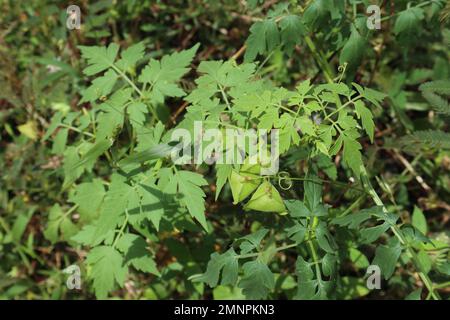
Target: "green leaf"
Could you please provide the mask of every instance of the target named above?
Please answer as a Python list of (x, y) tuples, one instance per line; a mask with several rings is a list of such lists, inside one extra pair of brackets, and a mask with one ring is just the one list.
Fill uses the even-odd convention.
[(295, 218), (300, 217), (307, 217), (312, 216), (312, 214), (302, 201), (294, 199), (290, 199), (292, 200), (284, 200), (284, 203), (286, 206), (290, 215)]
[(385, 99), (387, 95), (383, 93), (373, 89), (368, 88), (364, 88), (358, 84), (353, 82), (352, 85), (357, 89), (358, 93), (373, 104), (380, 108), (381, 107), (380, 102), (382, 102), (384, 98)]
[(386, 222), (382, 224), (377, 226), (376, 226), (363, 229), (360, 231), (361, 238), (361, 242), (365, 244), (371, 243), (378, 239), (381, 235), (387, 231), (390, 227), (389, 223)]
[(19, 213), (15, 221), (11, 230), (11, 235), (13, 240), (17, 242), (20, 242), (23, 236), (28, 224), (30, 221), (36, 208), (32, 206), (25, 212), (23, 212)]
[(42, 138), (42, 141), (46, 141), (56, 130), (60, 125), (64, 116), (65, 115), (61, 112), (57, 112), (51, 119), (50, 124), (48, 127), (46, 132)]
[(175, 177), (178, 185), (179, 191), (183, 197), (179, 201), (186, 206), (191, 216), (195, 218), (202, 226), (208, 232), (208, 227), (205, 216), (205, 201), (204, 199), (206, 196), (204, 192), (201, 188), (201, 186), (207, 185), (207, 181), (199, 174), (188, 171), (177, 171)]
[(369, 266), (369, 262), (367, 258), (362, 252), (355, 248), (350, 248), (349, 251), (349, 256), (350, 260), (354, 265), (356, 268), (363, 269), (367, 268)]
[(280, 118), (276, 127), (281, 129), (279, 140), (279, 151), (281, 154), (285, 152), (290, 148), (292, 144), (296, 145), (300, 142), (300, 138), (297, 130), (293, 130), (295, 127), (295, 118), (285, 112)]
[(362, 121), (362, 125), (369, 137), (371, 142), (373, 143), (374, 131), (375, 126), (373, 120), (373, 116), (371, 112), (364, 104), (361, 100), (357, 100), (355, 103), (355, 110), (358, 116), (361, 120)]
[(58, 204), (55, 204), (50, 210), (47, 226), (44, 232), (44, 237), (52, 242), (50, 243), (55, 243), (61, 240), (66, 241), (70, 239), (74, 235), (78, 232), (78, 228), (72, 221), (70, 215), (66, 215)]
[(242, 288), (243, 295), (245, 295), (247, 299), (258, 300), (266, 298), (270, 291), (274, 289), (275, 285), (274, 275), (266, 265), (258, 260), (248, 262), (243, 265), (243, 270), (244, 274), (237, 287)]
[(423, 272), (427, 273), (431, 270), (433, 262), (431, 258), (427, 253), (426, 251), (422, 250), (421, 249), (417, 255), (418, 264), (419, 262), (420, 266), (420, 269), (424, 271)]
[(98, 126), (97, 127), (96, 139), (103, 139), (105, 140), (114, 136), (117, 132), (123, 125), (123, 115), (120, 113), (112, 111), (114, 112), (108, 112), (99, 114), (97, 117)]
[(315, 213), (322, 201), (322, 182), (318, 179), (316, 170), (312, 170), (305, 176), (304, 187), (304, 200), (307, 205), (312, 213)]
[(125, 105), (131, 98), (132, 93), (132, 89), (128, 87), (129, 88), (122, 89), (115, 92), (110, 98), (100, 105), (100, 109), (105, 112), (100, 113), (97, 117), (97, 125), (96, 140), (100, 140), (108, 138), (114, 137), (119, 130), (123, 125), (125, 110)]
[(296, 265), (297, 280), (298, 284), (295, 299), (305, 300), (318, 299), (327, 299), (327, 290), (329, 290), (329, 286), (330, 282), (323, 281), (319, 279), (314, 279), (314, 273), (312, 270), (311, 264), (304, 260), (302, 256), (299, 255), (297, 258)]
[(245, 296), (242, 294), (242, 290), (236, 287), (224, 286), (217, 286), (213, 291), (213, 296), (214, 300), (244, 300)]
[(366, 50), (367, 42), (364, 37), (361, 36), (356, 28), (352, 25), (352, 31), (350, 37), (344, 46), (342, 50), (340, 55), (339, 60), (340, 65), (348, 64), (347, 68), (353, 72), (361, 63), (364, 54)]
[(137, 128), (142, 127), (145, 121), (145, 117), (148, 112), (147, 106), (144, 103), (140, 102), (132, 102), (127, 108), (127, 113), (128, 113), (131, 125), (137, 129)]
[(96, 74), (109, 68), (113, 65), (117, 55), (119, 48), (118, 44), (112, 43), (107, 47), (91, 46), (78, 46), (82, 53), (82, 57), (88, 60), (88, 66), (82, 72), (88, 76)]
[(396, 20), (395, 24), (394, 29), (395, 34), (405, 33), (410, 34), (412, 33), (420, 27), (420, 21), (424, 18), (424, 14), (422, 9), (418, 7), (411, 7), (401, 12)]
[(311, 83), (311, 79), (307, 79), (303, 81), (298, 85), (296, 87), (297, 93), (301, 95), (301, 96), (305, 96), (311, 89), (312, 87)]
[(414, 206), (414, 210), (412, 216), (412, 225), (425, 235), (426, 235), (428, 231), (426, 218), (425, 217), (422, 211), (416, 206)]
[(135, 68), (136, 63), (144, 57), (144, 53), (145, 47), (143, 43), (144, 42), (140, 42), (136, 44), (131, 46), (125, 50), (121, 52), (121, 57), (122, 58), (117, 61), (116, 66), (124, 71), (130, 72), (131, 71)]
[(443, 96), (450, 96), (450, 81), (446, 80), (440, 80), (434, 81), (423, 83), (419, 88), (422, 93), (423, 97), (430, 103), (433, 109), (442, 114), (446, 115), (450, 115), (450, 105), (447, 98), (446, 100)]
[(280, 23), (281, 35), (281, 42), (282, 42), (286, 52), (289, 56), (293, 51), (295, 45), (299, 44), (302, 38), (305, 33), (305, 28), (302, 22), (300, 17), (296, 15), (287, 15), (282, 19)]
[(422, 131), (416, 131), (412, 134), (402, 137), (398, 143), (399, 147), (406, 151), (411, 152), (416, 152), (418, 147), (425, 150), (439, 150), (441, 149), (450, 150), (450, 133), (445, 132), (438, 130), (424, 130)]
[(109, 292), (113, 290), (116, 283), (122, 286), (125, 280), (127, 269), (124, 264), (124, 260), (121, 254), (111, 246), (99, 246), (92, 249), (89, 253), (86, 259), (86, 263), (92, 267), (90, 275), (93, 280), (93, 284), (96, 296), (98, 299), (102, 299), (106, 298)]
[(389, 246), (381, 245), (376, 248), (375, 257), (372, 262), (372, 265), (376, 265), (379, 266), (383, 275), (386, 280), (390, 278), (393, 273), (395, 269), (396, 264), (400, 256), (402, 249), (400, 246)]
[[(203, 282), (207, 284), (211, 287), (216, 287), (219, 283), (223, 285), (232, 285), (234, 286), (237, 281), (238, 277), (238, 263), (237, 256), (234, 250), (231, 248), (226, 252), (222, 254), (214, 253), (211, 256), (207, 266), (207, 270), (202, 275), (193, 277), (191, 278), (195, 282)], [(222, 275), (220, 283), (219, 281), (220, 275)]]
[(87, 102), (92, 102), (102, 97), (105, 97), (110, 94), (117, 80), (118, 76), (114, 70), (108, 70), (102, 77), (98, 77), (92, 81), (92, 85), (82, 91), (82, 98), (79, 103), (80, 104)]
[(287, 234), (289, 238), (298, 243), (300, 243), (304, 240), (307, 230), (307, 223), (305, 219), (301, 219), (303, 220), (295, 221), (293, 226), (287, 229)]
[(328, 9), (327, 8), (328, 6), (327, 1), (329, 0), (318, 0), (310, 2), (303, 15), (303, 21), (304, 21), (306, 25), (313, 29), (319, 26), (326, 17), (328, 13)]
[(108, 232), (117, 226), (124, 216), (131, 196), (136, 195), (136, 190), (117, 177), (113, 177), (108, 191), (102, 206), (101, 207), (100, 215), (97, 224), (97, 228), (94, 236), (94, 240), (105, 235)]
[(348, 226), (348, 228), (354, 229), (358, 229), (361, 224), (372, 217), (372, 216), (376, 216), (382, 214), (383, 214), (383, 210), (381, 206), (378, 206), (367, 209), (364, 209), (359, 211), (359, 212), (341, 217), (333, 218), (332, 223), (342, 226)]
[(53, 154), (62, 155), (64, 152), (66, 145), (68, 137), (69, 130), (66, 128), (61, 128), (58, 132), (54, 139), (53, 145), (52, 148), (52, 152)]
[(427, 237), (420, 231), (416, 228), (410, 224), (405, 224), (400, 227), (407, 242), (418, 242), (429, 243), (430, 239)]
[(335, 181), (337, 178), (337, 169), (334, 162), (332, 160), (329, 156), (321, 155), (319, 155), (317, 159), (317, 164), (319, 169), (323, 171), (331, 180)]
[(19, 132), (28, 138), (32, 140), (37, 140), (38, 136), (38, 130), (35, 121), (31, 120), (30, 120), (25, 123), (21, 125), (17, 126), (17, 130), (19, 130)]
[(63, 189), (64, 189), (71, 185), (76, 179), (80, 177), (84, 170), (81, 166), (76, 166), (80, 161), (80, 157), (78, 151), (76, 147), (71, 146), (65, 149), (64, 156), (64, 162), (63, 166), (64, 172), (64, 178)]
[(160, 221), (164, 213), (164, 207), (161, 201), (163, 195), (161, 191), (151, 182), (147, 181), (139, 185), (137, 189), (141, 197), (140, 202), (140, 212), (139, 217), (136, 222), (142, 222), (143, 219), (147, 219), (152, 222), (156, 229), (159, 230)]
[(329, 232), (325, 223), (321, 222), (320, 222), (316, 229), (316, 233), (317, 243), (319, 244), (320, 248), (327, 252), (328, 253), (333, 253), (336, 251), (337, 247), (333, 237), (332, 236)]
[(73, 165), (72, 170), (74, 170), (85, 165), (91, 164), (94, 163), (97, 158), (107, 150), (111, 147), (112, 143), (108, 138), (107, 140), (103, 140), (96, 142), (78, 162)]
[(200, 44), (198, 44), (188, 50), (185, 50), (168, 55), (165, 56), (159, 61), (151, 59), (148, 65), (143, 70), (138, 79), (141, 83), (151, 84), (151, 97), (158, 103), (162, 103), (165, 96), (174, 97), (179, 97), (184, 95), (184, 92), (176, 83), (181, 77), (189, 71), (188, 65), (189, 66)]
[(337, 293), (337, 299), (347, 300), (359, 298), (363, 297), (370, 293), (370, 290), (368, 289), (364, 279), (360, 277), (354, 277), (345, 276), (340, 278), (341, 285), (338, 286)]
[(344, 136), (343, 140), (344, 144), (343, 155), (343, 160), (346, 165), (351, 169), (358, 179), (360, 175), (360, 170), (363, 165), (361, 151), (362, 147), (360, 143), (350, 137)]
[(88, 246), (98, 245), (102, 240), (103, 242), (104, 238), (102, 238), (96, 241), (93, 241), (94, 233), (95, 235), (96, 227), (93, 225), (85, 225), (78, 233), (71, 237), (71, 241), (72, 240), (80, 244)]
[(405, 297), (405, 300), (421, 300), (422, 288), (421, 288), (419, 289), (418, 289), (412, 292)]
[(327, 253), (326, 253), (322, 260), (322, 270), (324, 275), (328, 277), (335, 277), (337, 269), (337, 264), (338, 258), (335, 254)]
[(316, 136), (315, 127), (315, 126), (312, 120), (307, 116), (299, 116), (296, 120), (296, 124), (303, 134), (309, 136)]
[(254, 23), (250, 29), (250, 35), (247, 40), (247, 47), (244, 58), (246, 62), (254, 60), (258, 54), (264, 54), (274, 49), (279, 43), (279, 33), (277, 25), (274, 19), (268, 19)]
[(133, 266), (136, 269), (141, 271), (150, 273), (155, 275), (160, 276), (160, 274), (157, 268), (156, 264), (147, 248), (147, 244), (143, 238), (137, 235), (126, 233), (120, 239), (117, 243), (117, 249), (125, 254), (124, 260), (124, 264)]
[(257, 231), (236, 240), (240, 241), (243, 240), (245, 241), (240, 244), (241, 254), (246, 254), (258, 248), (262, 240), (267, 234), (269, 230), (265, 228), (262, 228)]
[(232, 166), (227, 164), (217, 164), (216, 167), (216, 176), (217, 178), (216, 183), (216, 187), (215, 200), (217, 201), (219, 195), (222, 189), (231, 173), (232, 169)]
[(131, 165), (138, 164), (142, 164), (148, 161), (155, 160), (169, 156), (174, 146), (164, 143), (158, 145), (151, 147), (146, 150), (141, 152), (135, 153), (128, 157), (123, 159), (119, 163), (119, 165), (125, 167)]
[(70, 196), (69, 200), (79, 206), (78, 207), (77, 210), (80, 215), (80, 220), (83, 222), (88, 222), (97, 217), (106, 192), (102, 182), (100, 179), (95, 179), (91, 182), (83, 183), (76, 186), (74, 193)]

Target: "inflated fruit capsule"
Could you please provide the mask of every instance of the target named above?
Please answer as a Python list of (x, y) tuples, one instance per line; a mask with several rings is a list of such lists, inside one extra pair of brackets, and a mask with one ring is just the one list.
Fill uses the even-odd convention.
[(234, 169), (231, 173), (229, 180), (233, 198), (233, 204), (237, 204), (247, 198), (250, 194), (256, 190), (261, 182), (261, 180), (259, 176), (255, 174), (244, 172), (237, 173)]
[(268, 181), (264, 181), (259, 187), (244, 207), (245, 211), (252, 210), (264, 212), (276, 212), (283, 215), (287, 213), (286, 208), (280, 195), (276, 188)]
[(247, 173), (256, 175), (260, 175), (261, 167), (259, 164), (250, 164), (246, 162), (244, 162), (244, 163), (241, 167), (240, 172), (243, 173)]

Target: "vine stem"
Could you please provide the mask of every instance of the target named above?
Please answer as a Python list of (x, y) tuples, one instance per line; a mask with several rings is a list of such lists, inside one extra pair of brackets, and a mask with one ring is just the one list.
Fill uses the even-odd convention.
[[(305, 181), (312, 182), (317, 184), (324, 183), (344, 188), (348, 188), (353, 189), (359, 191), (363, 193), (367, 193), (368, 192), (364, 189), (359, 188), (355, 186), (350, 185), (347, 183), (332, 180), (328, 180), (319, 178), (312, 179), (304, 178), (291, 177), (285, 178), (287, 177), (282, 177), (278, 175), (274, 177), (278, 179), (279, 180), (286, 180), (301, 181)], [(260, 179), (259, 177), (257, 178), (253, 178), (256, 179)], [(254, 179), (249, 179), (252, 180)]]
[(128, 82), (133, 89), (141, 96), (143, 96), (143, 93), (125, 73), (113, 64), (112, 63), (112, 68), (127, 82)]
[(444, 283), (442, 283), (434, 286), (435, 289), (439, 289), (443, 288), (450, 287), (450, 281)]
[(231, 111), (231, 107), (225, 92), (223, 87), (219, 84), (219, 88), (223, 98), (227, 106), (227, 108), (230, 112)]
[(63, 217), (67, 217), (68, 216), (78, 208), (80, 206), (77, 204), (73, 206), (65, 213), (64, 213)]
[(329, 114), (324, 118), (324, 122), (325, 120), (329, 120), (331, 117), (332, 116), (340, 111), (349, 105), (353, 103), (353, 104), (358, 101), (358, 100), (362, 98), (362, 97), (363, 96), (359, 95), (358, 96), (352, 99), (351, 99), (335, 110)]
[(112, 246), (114, 249), (118, 241), (122, 236), (125, 228), (128, 223), (128, 211), (129, 210), (125, 209), (125, 219), (118, 234), (115, 239), (113, 244), (112, 245)]
[(311, 221), (311, 218), (307, 218), (310, 220), (310, 226), (308, 231), (309, 235), (307, 242), (311, 252), (311, 254), (315, 268), (316, 276), (319, 281), (322, 281), (321, 271), (320, 269), (318, 256), (313, 242), (312, 240), (315, 235), (315, 229), (318, 223), (318, 219), (315, 215)]
[[(409, 246), (402, 233), (402, 232), (397, 225), (391, 225), (390, 228), (391, 230), (398, 239), (403, 246), (405, 246), (407, 253), (411, 257), (421, 279), (432, 297), (436, 300), (440, 300), (441, 298), (438, 293), (434, 291), (433, 283), (421, 266), (417, 255), (413, 249)], [(361, 179), (365, 188), (366, 188), (369, 194), (372, 198), (376, 205), (381, 206), (384, 213), (389, 213), (385, 206), (383, 202), (378, 195), (374, 189), (369, 179), (366, 171), (364, 167), (362, 167)]]
[[(144, 94), (125, 73), (116, 66), (113, 64), (111, 64), (111, 67), (128, 83), (139, 95), (142, 99), (144, 96)], [(156, 119), (159, 120), (158, 116), (152, 105), (150, 107), (151, 112)]]
[(80, 130), (79, 129), (69, 125), (62, 123), (60, 123), (59, 126), (66, 128), (70, 130), (72, 130), (81, 134), (83, 134), (92, 138), (93, 137), (95, 137), (95, 135), (88, 132), (84, 132)]
[(357, 207), (360, 203), (366, 196), (366, 194), (363, 194), (352, 203), (344, 212), (337, 216), (340, 218), (345, 216), (350, 213), (353, 209)]
[(235, 60), (239, 58), (245, 51), (247, 46), (244, 44), (232, 57), (231, 56), (229, 60)]
[[(285, 250), (295, 247), (303, 243), (304, 241), (303, 242), (290, 244), (288, 245), (281, 246), (275, 249), (275, 252), (279, 252)], [(238, 259), (242, 259), (256, 257), (260, 255), (260, 252), (256, 253), (247, 254), (237, 255), (236, 258)]]

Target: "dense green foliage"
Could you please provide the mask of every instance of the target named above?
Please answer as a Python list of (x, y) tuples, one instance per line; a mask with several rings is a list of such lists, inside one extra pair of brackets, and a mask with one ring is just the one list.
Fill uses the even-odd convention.
[[(132, 299), (357, 299), (448, 299), (450, 291), (450, 136), (449, 130), (450, 62), (449, 4), (445, 0), (419, 1), (320, 0), (300, 1), (82, 1), (81, 30), (67, 30), (65, 3), (41, 0), (26, 5), (15, 1), (2, 1), (0, 48), (0, 168), (0, 298), (84, 299), (114, 297)], [(182, 128), (198, 141), (206, 140), (202, 132), (196, 137), (195, 123), (201, 121), (204, 129), (279, 129), (279, 172), (269, 175), (261, 174), (267, 163), (251, 163), (250, 146), (245, 144), (244, 164), (182, 164), (172, 161), (172, 134)], [(81, 290), (68, 290), (64, 269), (74, 264), (81, 268)], [(368, 30), (366, 8), (371, 4), (381, 5), (381, 29)], [(368, 289), (366, 269), (371, 265), (379, 266), (382, 276), (381, 289)], [(274, 141), (262, 147), (269, 152)]]

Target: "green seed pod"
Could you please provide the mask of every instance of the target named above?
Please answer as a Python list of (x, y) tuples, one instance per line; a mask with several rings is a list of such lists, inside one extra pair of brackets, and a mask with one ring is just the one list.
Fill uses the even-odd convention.
[(233, 170), (231, 173), (229, 180), (233, 198), (233, 204), (237, 204), (247, 198), (250, 194), (254, 192), (260, 184), (261, 180), (259, 176), (255, 174), (244, 172), (237, 173)]
[(283, 215), (287, 214), (287, 211), (283, 201), (279, 193), (275, 187), (269, 182), (265, 180), (259, 187), (244, 207), (245, 211), (252, 210), (264, 212), (276, 212)]
[(244, 161), (241, 167), (240, 171), (243, 172), (255, 174), (260, 175), (261, 167), (261, 165), (258, 158), (258, 155), (254, 155), (252, 156), (248, 156)]
[(260, 175), (261, 167), (259, 164), (248, 164), (248, 161), (245, 161), (243, 165), (241, 166), (240, 173), (243, 173), (247, 174), (247, 173), (256, 175)]

